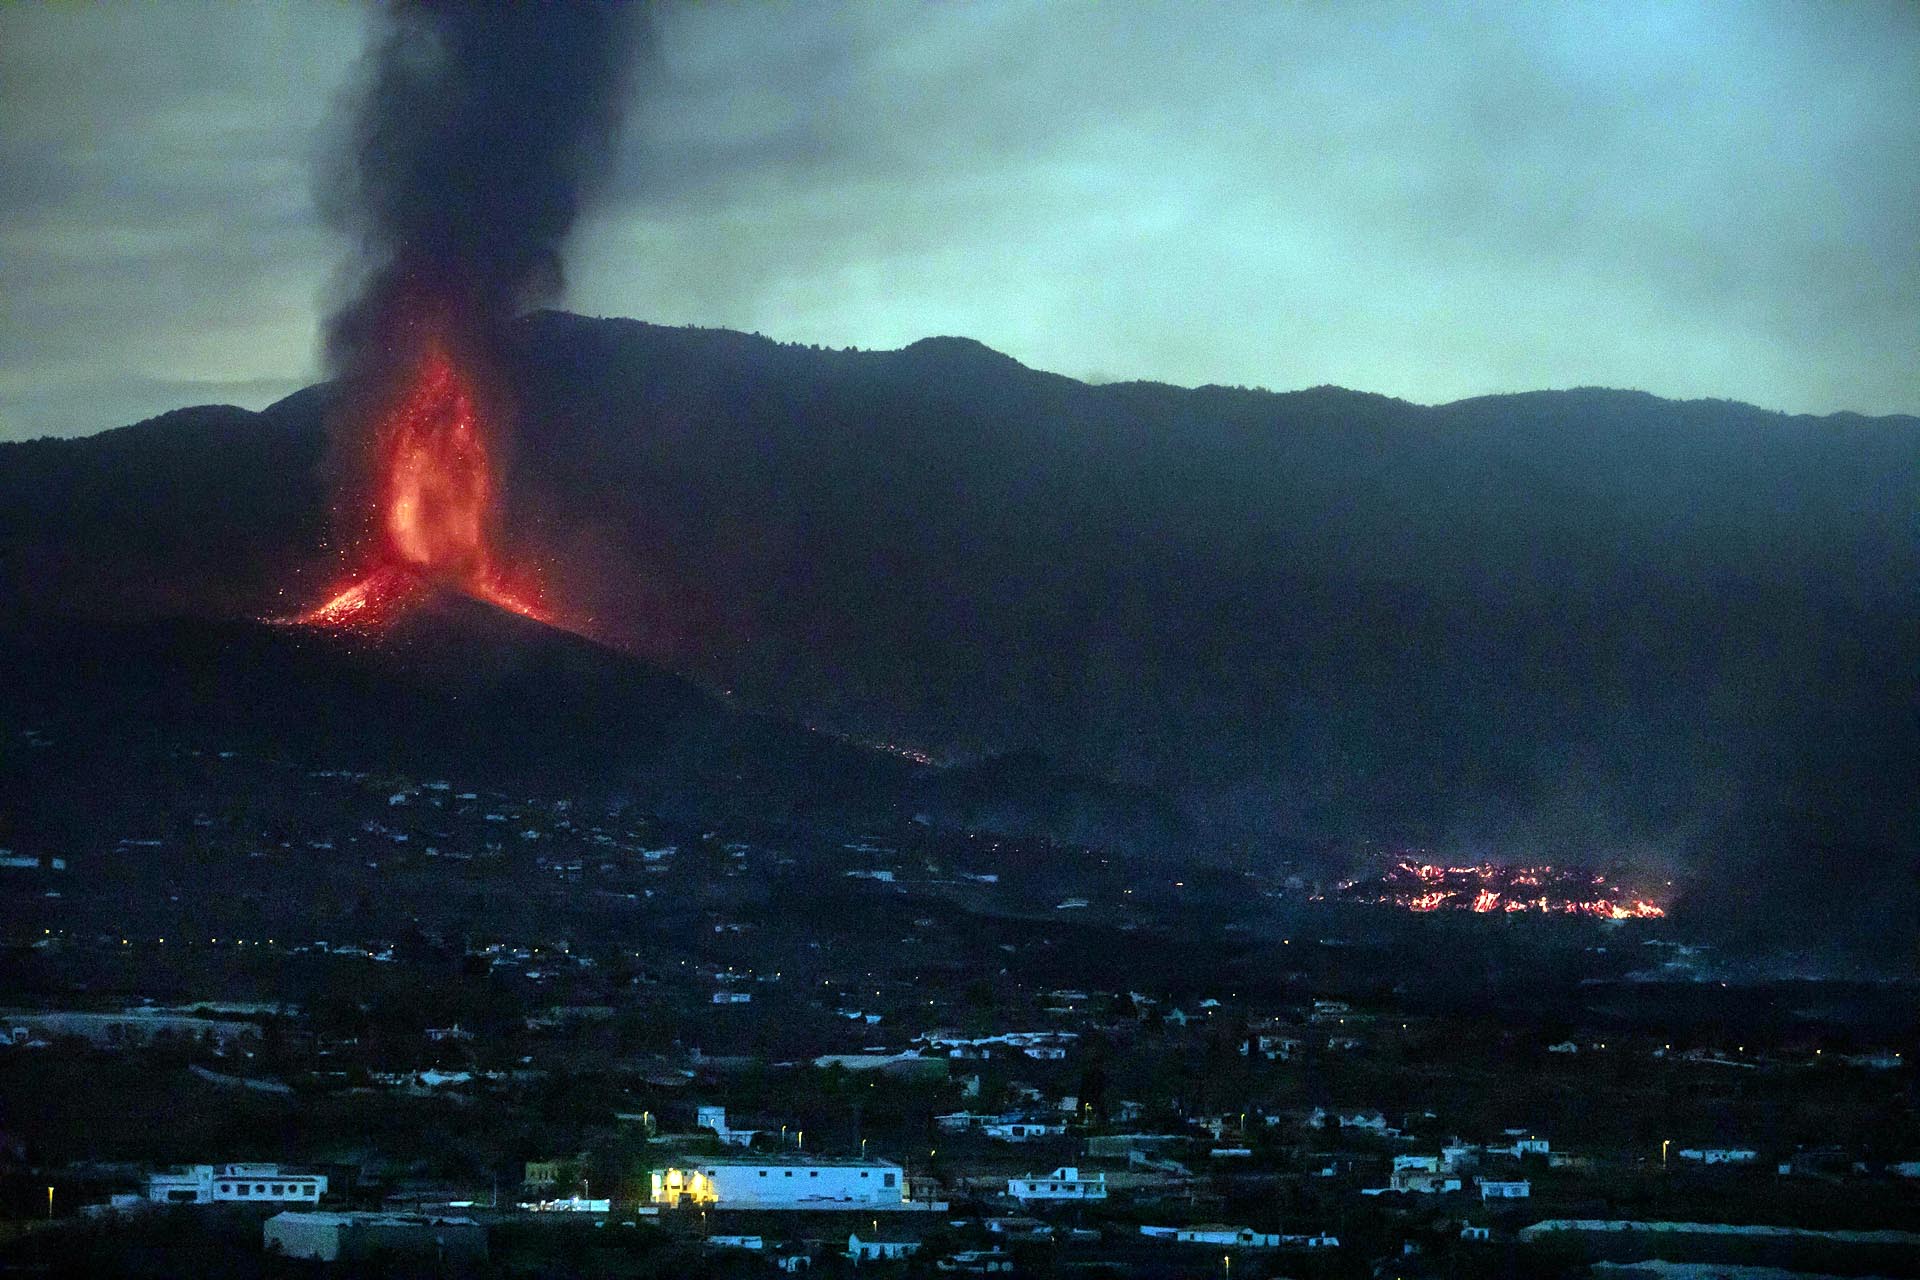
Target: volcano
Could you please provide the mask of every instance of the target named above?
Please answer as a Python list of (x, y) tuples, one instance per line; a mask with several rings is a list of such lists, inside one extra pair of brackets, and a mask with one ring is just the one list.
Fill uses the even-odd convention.
[(468, 596), (513, 613), (551, 623), (551, 616), (540, 607), (538, 586), (528, 577), (516, 582), (504, 569), (496, 544), (498, 482), (493, 454), (497, 413), (489, 413), (469, 359), (461, 359), (445, 336), (430, 331), (392, 389), (378, 398), (371, 431), (355, 431), (370, 441), (375, 534), (362, 577), (290, 621), (306, 625), (365, 630), (382, 628), (432, 596), (449, 593)]
[(35, 673), (32, 680), (0, 682), (0, 725), (32, 726), (54, 744), (66, 801), (38, 800), (17, 770), (0, 768), (0, 804), (12, 783), (23, 831), (85, 824), (84, 809), (70, 798), (96, 786), (104, 793), (142, 776), (155, 788), (189, 756), (225, 752), (304, 767), (457, 778), (514, 794), (618, 798), (678, 816), (886, 813), (915, 771), (902, 761), (773, 718), (743, 713), (698, 685), (642, 660), (456, 589), (421, 579), (409, 585), (406, 606), (384, 617), (381, 627), (295, 626), (253, 620), (175, 617), (116, 623), (43, 616), (0, 628), (0, 664)]

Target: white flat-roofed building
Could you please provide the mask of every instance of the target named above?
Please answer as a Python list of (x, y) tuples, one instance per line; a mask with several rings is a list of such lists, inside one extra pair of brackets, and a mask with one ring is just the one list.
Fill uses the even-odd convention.
[(1482, 1200), (1529, 1198), (1531, 1193), (1530, 1180), (1482, 1180), (1478, 1183)]
[(316, 1204), (327, 1189), (327, 1178), (323, 1175), (281, 1170), (279, 1164), (231, 1164), (220, 1166), (198, 1165), (156, 1172), (149, 1176), (148, 1200), (160, 1204), (197, 1204), (218, 1202)]
[(1021, 1142), (1050, 1137), (1064, 1136), (1066, 1129), (1065, 1123), (1041, 1120), (1018, 1119), (1014, 1120), (996, 1120), (979, 1127), (979, 1131), (986, 1137), (1009, 1142)]
[(1082, 1177), (1077, 1167), (1060, 1167), (1048, 1174), (1008, 1179), (1008, 1194), (1019, 1202), (1104, 1200), (1107, 1196), (1106, 1178), (1104, 1173)]
[(905, 1210), (945, 1206), (909, 1201), (906, 1176), (901, 1166), (885, 1159), (836, 1159), (790, 1155), (699, 1159), (689, 1166), (655, 1170), (651, 1176), (651, 1202), (668, 1208), (688, 1205), (751, 1210)]

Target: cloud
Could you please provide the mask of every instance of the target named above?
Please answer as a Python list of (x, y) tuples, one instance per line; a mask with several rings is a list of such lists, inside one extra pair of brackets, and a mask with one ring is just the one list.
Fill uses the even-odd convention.
[[(1920, 409), (1911, 337), (1920, 330), (1920, 9), (1883, 3), (1830, 8), (1709, 2), (1547, 6), (1386, 4), (1065, 6), (979, 0), (965, 5), (670, 6), (609, 196), (571, 251), (572, 302), (581, 310), (677, 323), (725, 324), (830, 345), (893, 346), (933, 332), (969, 334), (1043, 368), (1284, 387), (1336, 382), (1424, 401), (1542, 386), (1608, 384), (1811, 411)], [(299, 378), (314, 371), (309, 314), (345, 248), (319, 228), (310, 197), (314, 137), (360, 46), (362, 13), (345, 7), (6, 7), (0, 25), (0, 436), (104, 428), (124, 406), (87, 391), (131, 371), (159, 394), (171, 380)]]

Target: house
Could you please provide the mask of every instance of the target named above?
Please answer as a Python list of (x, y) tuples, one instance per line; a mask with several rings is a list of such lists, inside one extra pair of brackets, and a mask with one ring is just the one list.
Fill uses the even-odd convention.
[(1491, 1231), (1489, 1227), (1471, 1224), (1463, 1224), (1459, 1234), (1461, 1240), (1471, 1242), (1488, 1242), (1491, 1238)]
[(1313, 1128), (1330, 1128), (1355, 1129), (1374, 1133), (1383, 1136), (1396, 1136), (1400, 1130), (1390, 1127), (1385, 1113), (1374, 1111), (1358, 1111), (1346, 1114), (1331, 1114), (1321, 1107), (1316, 1107), (1308, 1117), (1306, 1123)]
[(693, 1167), (656, 1170), (651, 1173), (650, 1203), (665, 1207), (694, 1206), (762, 1210), (896, 1210), (945, 1208), (937, 1202), (909, 1202), (905, 1174), (900, 1165), (883, 1159), (845, 1159), (810, 1157), (796, 1151), (753, 1156), (709, 1157)]
[(1106, 1177), (1104, 1173), (1082, 1177), (1077, 1167), (1061, 1167), (1044, 1176), (1037, 1175), (1008, 1179), (1008, 1195), (1024, 1204), (1039, 1201), (1070, 1201), (1103, 1200), (1107, 1197)]
[(986, 1217), (981, 1223), (989, 1234), (998, 1236), (1010, 1242), (1045, 1243), (1054, 1240), (1053, 1228), (1039, 1219), (1020, 1215)]
[(906, 1258), (920, 1250), (922, 1242), (918, 1234), (888, 1228), (849, 1234), (846, 1256), (856, 1263), (871, 1261), (894, 1261)]
[(156, 1172), (149, 1176), (147, 1200), (160, 1204), (200, 1204), (218, 1202), (316, 1204), (328, 1187), (325, 1175), (283, 1172), (278, 1164), (230, 1164), (222, 1166), (198, 1165)]
[(1085, 1140), (1086, 1155), (1100, 1159), (1129, 1159), (1136, 1153), (1151, 1155), (1184, 1149), (1193, 1141), (1185, 1134), (1122, 1133), (1115, 1134), (1089, 1135)]
[(1257, 1056), (1270, 1061), (1287, 1061), (1300, 1052), (1305, 1042), (1298, 1037), (1273, 1034), (1251, 1034), (1242, 1044), (1240, 1051), (1243, 1056)]
[(612, 1202), (607, 1198), (592, 1199), (574, 1195), (569, 1197), (519, 1203), (518, 1207), (525, 1211), (540, 1213), (555, 1212), (605, 1214), (610, 1213)]
[(997, 1249), (959, 1251), (935, 1262), (935, 1271), (948, 1274), (982, 1274), (1011, 1273), (1014, 1269), (1013, 1257), (1007, 1252)]
[(1015, 1120), (1011, 1121), (996, 1121), (981, 1127), (980, 1131), (987, 1137), (1010, 1142), (1021, 1142), (1048, 1137), (1065, 1135), (1066, 1129), (1064, 1123), (1035, 1120)]
[(728, 1125), (725, 1106), (703, 1105), (696, 1108), (696, 1128), (710, 1130), (715, 1133), (723, 1145), (750, 1147), (757, 1130), (735, 1129)]
[(522, 1187), (535, 1191), (552, 1189), (564, 1180), (569, 1183), (577, 1180), (578, 1171), (586, 1158), (584, 1154), (572, 1160), (551, 1159), (524, 1162)]
[(1482, 1200), (1511, 1199), (1529, 1198), (1531, 1191), (1530, 1181), (1526, 1180), (1482, 1180), (1478, 1181)]
[(716, 1005), (738, 1005), (750, 1003), (753, 995), (749, 992), (726, 990), (714, 991), (711, 998), (712, 1003)]
[(397, 1255), (431, 1261), (437, 1269), (483, 1262), (488, 1258), (487, 1228), (469, 1218), (392, 1213), (286, 1211), (271, 1216), (262, 1226), (265, 1250), (290, 1258), (328, 1262), (365, 1259), (374, 1254)]
[(1279, 1234), (1257, 1232), (1250, 1228), (1216, 1224), (1200, 1224), (1188, 1227), (1163, 1227), (1143, 1225), (1140, 1229), (1142, 1235), (1151, 1238), (1229, 1248), (1280, 1248), (1282, 1238)]
[(1757, 1151), (1749, 1149), (1705, 1149), (1685, 1148), (1676, 1152), (1679, 1158), (1708, 1165), (1725, 1164), (1745, 1164), (1755, 1162), (1758, 1157)]
[(703, 1241), (706, 1246), (716, 1248), (729, 1248), (756, 1251), (764, 1250), (764, 1238), (759, 1235), (729, 1235), (715, 1234), (707, 1236)]
[(1412, 1167), (1403, 1169), (1397, 1167), (1391, 1176), (1388, 1189), (1395, 1192), (1415, 1194), (1442, 1194), (1460, 1192), (1465, 1184), (1460, 1175), (1451, 1171), (1434, 1168)]

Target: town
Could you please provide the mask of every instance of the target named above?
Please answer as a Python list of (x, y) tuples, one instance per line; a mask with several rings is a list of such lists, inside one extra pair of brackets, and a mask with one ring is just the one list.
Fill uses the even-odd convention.
[(311, 769), (215, 750), (183, 754), (170, 808), (122, 831), (110, 813), (68, 848), (9, 852), (0, 1048), (0, 1188), (9, 1225), (0, 1262), (25, 1267), (54, 1256), (74, 1274), (177, 1274), (216, 1254), (252, 1276), (323, 1264), (340, 1273), (695, 1275), (895, 1268), (917, 1273), (1306, 1276), (1575, 1274), (1599, 1262), (1779, 1265), (1838, 1274), (1920, 1275), (1920, 1136), (1911, 991), (1897, 984), (1779, 981), (1741, 974), (1671, 920), (1560, 912), (1434, 912), (1336, 900), (1343, 878), (1311, 867), (1162, 871), (1137, 859), (902, 822), (884, 830), (703, 824), (559, 798), (513, 797), (449, 781)]

